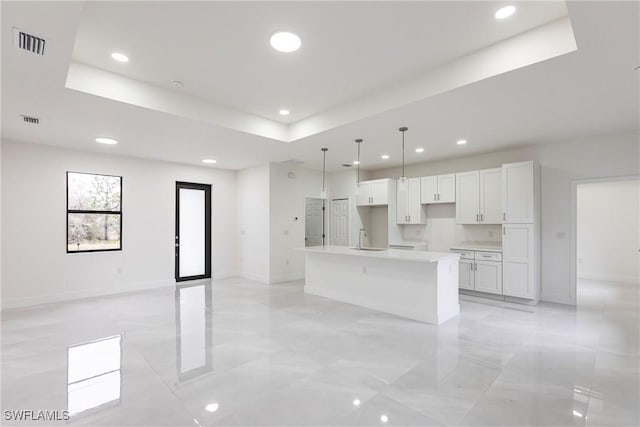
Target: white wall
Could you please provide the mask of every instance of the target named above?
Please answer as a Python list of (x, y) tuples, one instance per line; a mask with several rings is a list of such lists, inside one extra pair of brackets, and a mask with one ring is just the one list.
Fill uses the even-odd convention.
[[(269, 164), (270, 172), (269, 182), (270, 190), (269, 210), (270, 214), (270, 267), (269, 282), (273, 283), (304, 278), (304, 252), (295, 249), (305, 247), (305, 197), (319, 197), (322, 186), (322, 172), (276, 163)], [(327, 213), (325, 223), (328, 239), (328, 211), (324, 211)]]
[[(327, 179), (328, 197), (332, 199), (341, 198), (350, 198), (350, 203), (349, 246), (355, 246), (358, 239), (359, 230), (363, 227), (365, 222), (368, 226), (371, 222), (371, 208), (357, 208), (355, 199), (357, 178), (356, 170), (352, 168), (342, 171), (328, 174)], [(361, 170), (360, 175), (361, 182), (368, 179), (369, 173)], [(362, 245), (370, 245), (368, 237)]]
[[(235, 171), (190, 166), (69, 150), (42, 145), (2, 141), (2, 246), (2, 307), (19, 306), (170, 285), (174, 282), (175, 180), (212, 184), (212, 273), (218, 277), (233, 275), (236, 271), (234, 230), (235, 224)], [(73, 171), (119, 175), (123, 177), (123, 251), (113, 252), (66, 254), (66, 171)]]
[(640, 273), (640, 222), (639, 197), (640, 187), (638, 179), (629, 181), (594, 183), (577, 185), (577, 273), (579, 278), (613, 281), (638, 284)]
[[(571, 244), (570, 239), (572, 218), (571, 193), (572, 181), (582, 179), (634, 175), (639, 173), (639, 135), (637, 131), (592, 137), (560, 143), (556, 143), (424, 163), (411, 164), (406, 167), (407, 177), (413, 177), (497, 167), (503, 163), (530, 160), (537, 160), (541, 165), (541, 203), (542, 299), (548, 301), (573, 304), (575, 300), (575, 290), (571, 282)], [(398, 177), (399, 167), (371, 172), (371, 178)]]
[(269, 281), (270, 219), (269, 199), (270, 195), (269, 174), (269, 164), (243, 170), (237, 172), (237, 194), (236, 198), (237, 228), (234, 237), (238, 239), (237, 252), (240, 275), (250, 279), (268, 283)]

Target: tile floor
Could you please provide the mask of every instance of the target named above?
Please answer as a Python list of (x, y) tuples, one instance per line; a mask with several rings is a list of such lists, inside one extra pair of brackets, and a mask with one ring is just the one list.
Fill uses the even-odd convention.
[(241, 279), (227, 279), (173, 290), (167, 289), (91, 299), (2, 313), (2, 393), (3, 425), (26, 424), (6, 420), (4, 410), (69, 410), (71, 420), (35, 424), (204, 426), (209, 425), (499, 425), (506, 426), (529, 425), (640, 425), (639, 293), (637, 286), (582, 281), (579, 308), (548, 304), (531, 307), (462, 296), (460, 316), (436, 327), (305, 294), (299, 281), (269, 286)]

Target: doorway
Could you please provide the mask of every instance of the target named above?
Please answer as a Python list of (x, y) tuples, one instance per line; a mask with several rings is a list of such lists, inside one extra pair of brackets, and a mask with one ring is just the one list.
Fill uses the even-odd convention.
[(640, 184), (636, 176), (598, 180), (579, 181), (575, 183), (574, 192), (575, 197), (574, 246), (572, 261), (576, 264), (573, 270), (576, 304), (583, 306), (599, 306), (609, 298), (619, 294), (627, 288), (637, 290), (640, 285), (640, 229), (639, 222)]
[(349, 246), (349, 198), (342, 198), (340, 199), (335, 199), (331, 200), (331, 225), (330, 229), (331, 233), (330, 244), (338, 246)]
[(207, 278), (211, 278), (211, 185), (182, 182), (176, 182), (176, 202), (175, 253), (175, 278), (177, 282)]

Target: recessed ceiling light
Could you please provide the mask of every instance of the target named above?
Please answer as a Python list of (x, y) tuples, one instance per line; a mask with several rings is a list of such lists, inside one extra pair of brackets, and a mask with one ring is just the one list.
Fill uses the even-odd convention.
[(516, 7), (512, 5), (511, 5), (503, 7), (495, 12), (495, 18), (501, 20), (501, 19), (505, 19), (511, 16), (515, 13), (516, 9)]
[(389, 159), (389, 155), (385, 155), (387, 154), (381, 156), (381, 158), (385, 160)]
[(359, 399), (355, 399), (353, 402), (354, 407), (355, 406), (359, 406), (361, 402)]
[(202, 162), (208, 164), (213, 164), (217, 163), (217, 161), (213, 159), (203, 159)]
[(388, 421), (388, 416), (387, 416), (383, 414), (382, 416), (381, 414), (380, 421), (383, 423), (387, 423)]
[(416, 148), (415, 151), (416, 153), (420, 153), (424, 152), (424, 148)]
[(288, 53), (293, 52), (299, 49), (301, 45), (301, 41), (300, 37), (295, 34), (288, 32), (277, 32), (271, 36), (270, 41), (271, 46), (278, 51)]
[(290, 113), (290, 111), (286, 109), (281, 109), (280, 111), (279, 109), (279, 114), (284, 116), (288, 116)]
[(457, 141), (457, 145), (463, 145), (467, 143), (467, 140), (462, 139)]
[(102, 137), (99, 137), (94, 140), (98, 143), (110, 145), (113, 145), (118, 144), (118, 141), (114, 139)]
[(353, 161), (353, 165), (359, 165), (360, 163), (360, 162), (356, 160), (357, 161)]
[(205, 409), (209, 412), (216, 412), (219, 408), (219, 404), (217, 403), (211, 403), (207, 405), (206, 405)]
[(125, 63), (129, 61), (129, 59), (127, 55), (117, 52), (113, 52), (111, 55), (112, 59), (113, 59), (119, 62)]

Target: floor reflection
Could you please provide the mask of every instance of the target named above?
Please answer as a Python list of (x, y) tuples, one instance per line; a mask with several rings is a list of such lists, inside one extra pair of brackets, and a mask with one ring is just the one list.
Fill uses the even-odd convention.
[(180, 383), (204, 376), (212, 372), (212, 356), (211, 352), (212, 344), (211, 332), (212, 328), (211, 281), (207, 280), (177, 287), (175, 293), (177, 370)]
[(70, 416), (76, 416), (85, 413), (90, 413), (116, 405), (120, 402), (122, 382), (121, 377), (122, 353), (122, 335), (118, 335), (68, 347), (67, 353), (68, 357), (67, 376), (67, 408)]

